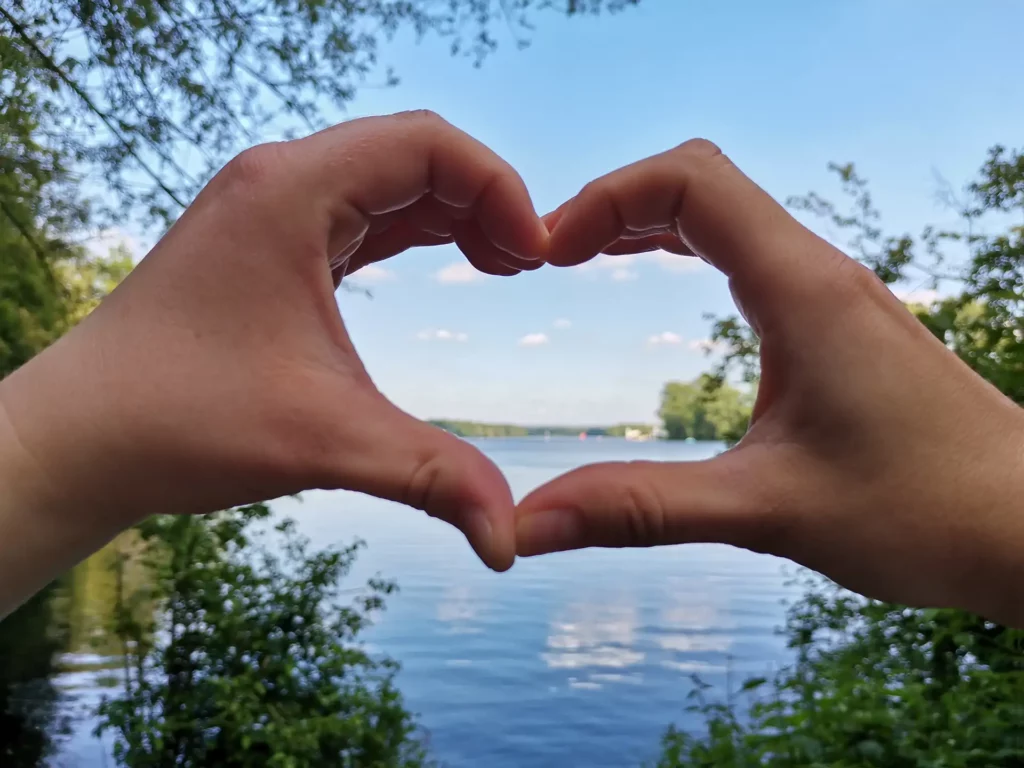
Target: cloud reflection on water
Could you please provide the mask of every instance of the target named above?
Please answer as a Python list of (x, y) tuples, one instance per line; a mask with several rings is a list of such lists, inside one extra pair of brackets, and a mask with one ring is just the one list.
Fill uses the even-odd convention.
[(468, 635), (481, 634), (484, 630), (477, 622), (479, 611), (479, 601), (477, 597), (469, 587), (464, 585), (448, 585), (444, 589), (436, 607), (436, 619), (446, 625), (443, 633), (453, 635)]
[(547, 650), (541, 653), (541, 658), (550, 669), (623, 669), (644, 663), (645, 654), (636, 648), (640, 613), (634, 604), (624, 602), (612, 603), (595, 603), (577, 602), (567, 606), (559, 619), (552, 621), (546, 643)]

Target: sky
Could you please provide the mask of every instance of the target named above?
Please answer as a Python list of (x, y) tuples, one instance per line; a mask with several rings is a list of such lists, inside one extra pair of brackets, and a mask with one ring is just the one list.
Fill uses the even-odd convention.
[[(963, 0), (716, 2), (642, 0), (640, 6), (615, 15), (566, 19), (552, 13), (539, 13), (529, 47), (522, 51), (497, 27), (500, 48), (477, 69), (465, 58), (449, 56), (447, 42), (401, 35), (382, 51), (381, 62), (394, 67), (402, 82), (395, 88), (365, 88), (337, 119), (427, 107), (490, 146), (521, 173), (541, 214), (552, 209), (599, 175), (697, 136), (711, 139), (764, 188), (779, 199), (813, 190), (833, 194), (838, 190), (826, 167), (830, 161), (854, 161), (870, 182), (885, 226), (898, 234), (951, 218), (936, 199), (937, 172), (958, 186), (971, 179), (993, 143), (1021, 146), (1024, 135), (1024, 53), (1020, 48), (1024, 2)], [(338, 294), (343, 317), (373, 379), (396, 404), (420, 418), (454, 418), (533, 424), (601, 424), (654, 420), (661, 388), (668, 379), (691, 379), (712, 365), (702, 350), (711, 325), (704, 315), (733, 312), (726, 281), (703, 263), (660, 254), (602, 259), (581, 269), (546, 268), (511, 278), (484, 277), (470, 269), (454, 246), (411, 251), (354, 277), (374, 295)]]

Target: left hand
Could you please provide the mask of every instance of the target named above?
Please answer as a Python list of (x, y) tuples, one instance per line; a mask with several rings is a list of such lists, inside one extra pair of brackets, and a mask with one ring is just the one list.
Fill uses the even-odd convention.
[(432, 114), (414, 113), (351, 121), (303, 139), (250, 149), (224, 167), (127, 279), (80, 325), (0, 385), (0, 612), (141, 516), (156, 513), (201, 513), (314, 488), (355, 490), (418, 507), (459, 527), (489, 567), (506, 570), (514, 559), (513, 501), (499, 469), (471, 445), (402, 413), (377, 390), (364, 368), (344, 326), (333, 291), (344, 275), (414, 246), (456, 242), (474, 267), (491, 274), (510, 275), (542, 265), (549, 237), (518, 174), (489, 149)]

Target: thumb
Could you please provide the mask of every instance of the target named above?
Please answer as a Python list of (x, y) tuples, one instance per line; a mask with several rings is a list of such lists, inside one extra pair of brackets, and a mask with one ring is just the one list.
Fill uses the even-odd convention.
[(377, 392), (354, 403), (350, 400), (341, 426), (343, 453), (334, 464), (331, 485), (388, 499), (420, 509), (459, 528), (483, 562), (493, 570), (504, 571), (511, 567), (515, 557), (514, 502), (507, 481), (499, 469), (475, 447), (457, 437), (416, 419), (400, 410)]
[(532, 492), (518, 505), (516, 529), (517, 553), (523, 557), (588, 547), (640, 547), (695, 542), (727, 543), (761, 551), (772, 546), (768, 510), (772, 510), (748, 458), (737, 450), (707, 461), (682, 463), (630, 462), (595, 464), (569, 472)]

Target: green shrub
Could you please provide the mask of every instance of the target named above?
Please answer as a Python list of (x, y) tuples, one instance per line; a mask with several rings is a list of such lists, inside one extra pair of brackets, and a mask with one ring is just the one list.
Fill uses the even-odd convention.
[(391, 660), (373, 658), (356, 640), (395, 585), (374, 579), (348, 604), (340, 604), (339, 583), (350, 570), (360, 545), (313, 553), (288, 520), (274, 526), (273, 546), (264, 540), (270, 511), (265, 505), (254, 505), (206, 517), (157, 517), (140, 526), (149, 585), (130, 594), (120, 587), (115, 631), (125, 645), (122, 695), (101, 705), (98, 733), (109, 731), (115, 735), (114, 755), (118, 764), (138, 768), (165, 766), (335, 766), (347, 768), (414, 768), (428, 764), (415, 724), (392, 680), (397, 667)]
[(707, 684), (695, 678), (689, 711), (702, 717), (705, 726), (698, 733), (672, 728), (663, 736), (662, 753), (655, 768), (715, 766), (721, 768), (753, 766), (775, 768), (890, 766), (897, 768), (1018, 768), (1024, 765), (1024, 657), (1021, 653), (1022, 633), (957, 610), (917, 610), (861, 598), (817, 577), (807, 577), (805, 596), (788, 610), (785, 633), (796, 660), (772, 678), (752, 678), (723, 702), (711, 700)]

